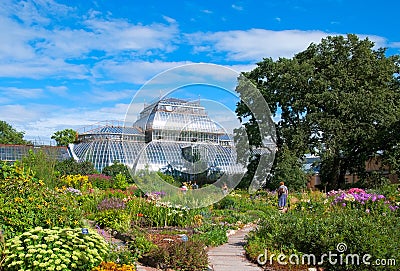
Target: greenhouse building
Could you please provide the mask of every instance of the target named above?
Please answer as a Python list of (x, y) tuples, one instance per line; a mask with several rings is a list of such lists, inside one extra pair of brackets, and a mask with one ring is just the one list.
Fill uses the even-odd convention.
[(79, 134), (77, 143), (68, 146), (72, 156), (78, 161), (89, 161), (93, 163), (96, 169), (100, 171), (105, 167), (117, 162), (122, 163), (135, 170), (148, 169), (152, 171), (161, 171), (168, 174), (181, 176), (188, 179), (200, 174), (215, 179), (222, 173), (235, 173), (244, 172), (245, 168), (236, 163), (236, 155), (233, 144), (232, 136), (228, 135), (217, 123), (210, 119), (204, 107), (197, 101), (188, 101), (172, 98), (167, 98), (155, 102), (144, 107), (135, 123), (130, 127), (110, 122), (87, 128)]

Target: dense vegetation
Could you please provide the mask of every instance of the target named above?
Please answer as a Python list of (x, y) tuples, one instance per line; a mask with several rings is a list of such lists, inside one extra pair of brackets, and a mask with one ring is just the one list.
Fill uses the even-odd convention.
[[(273, 115), (279, 115), (280, 119), (276, 124), (278, 151), (272, 173), (272, 187), (278, 177), (289, 182), (295, 181), (294, 186), (298, 186), (300, 180), (291, 178), (290, 167), (295, 159), (301, 161), (305, 154), (317, 154), (321, 159), (321, 181), (332, 189), (343, 187), (346, 172), (354, 173), (364, 180), (370, 177), (365, 170), (365, 161), (380, 154), (383, 162), (399, 174), (399, 162), (400, 76), (400, 55), (386, 56), (384, 48), (374, 49), (374, 43), (367, 39), (361, 40), (355, 35), (331, 36), (324, 39), (318, 44), (312, 44), (304, 51), (297, 54), (292, 58), (280, 58), (276, 60), (266, 58), (257, 64), (256, 69), (244, 74), (260, 91), (268, 104)], [(257, 120), (245, 103), (241, 101), (236, 110), (239, 117), (247, 120), (246, 125), (251, 145), (257, 146), (260, 142)], [(246, 83), (238, 84), (237, 90), (242, 96), (248, 89)], [(247, 104), (256, 102), (249, 100)]]

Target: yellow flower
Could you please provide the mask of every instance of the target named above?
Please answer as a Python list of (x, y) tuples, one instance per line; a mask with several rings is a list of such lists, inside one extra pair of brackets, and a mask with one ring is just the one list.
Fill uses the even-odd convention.
[(64, 206), (62, 206), (61, 209), (62, 211), (66, 211), (68, 209)]
[(50, 225), (51, 223), (50, 219), (46, 219), (46, 224)]
[(28, 200), (32, 202), (33, 200), (34, 202), (34, 197), (30, 196), (29, 198), (28, 196)]
[(38, 204), (36, 207), (39, 209), (43, 208), (41, 207), (43, 206)]
[(76, 221), (75, 219), (73, 223), (75, 224), (73, 225), (75, 225), (79, 224), (78, 223), (77, 219)]
[(62, 190), (66, 191), (65, 190), (67, 189), (66, 186), (62, 186)]
[(43, 180), (39, 180), (39, 183), (42, 187), (44, 184)]
[(15, 200), (14, 201), (18, 203), (18, 202), (21, 203), (25, 200), (21, 199), (23, 198), (17, 197), (13, 199)]

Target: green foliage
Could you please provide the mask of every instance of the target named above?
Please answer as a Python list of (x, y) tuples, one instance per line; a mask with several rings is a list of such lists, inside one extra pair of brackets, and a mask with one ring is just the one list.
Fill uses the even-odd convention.
[[(345, 253), (363, 255), (368, 254), (372, 255), (371, 262), (377, 259), (398, 259), (400, 256), (398, 249), (398, 242), (400, 235), (396, 225), (399, 225), (400, 221), (395, 212), (388, 212), (376, 214), (371, 214), (359, 209), (354, 209), (342, 208), (342, 209), (329, 212), (311, 212), (308, 210), (292, 212), (286, 214), (276, 213), (265, 220), (260, 228), (249, 236), (246, 250), (249, 256), (255, 261), (257, 256), (264, 253), (265, 248), (269, 253), (269, 255), (283, 253), (287, 255), (296, 254), (301, 258), (302, 253), (313, 254), (319, 257), (330, 251), (336, 253), (336, 248), (339, 243), (344, 243), (348, 246)], [(324, 266), (330, 270), (360, 270), (360, 265), (332, 265), (325, 258)], [(386, 266), (384, 270), (397, 270), (394, 266)], [(369, 266), (370, 270), (379, 270), (379, 267), (373, 266)]]
[(13, 271), (14, 270), (61, 270), (66, 271), (79, 270), (86, 271), (100, 264), (108, 253), (109, 247), (102, 237), (90, 229), (88, 234), (82, 234), (82, 229), (78, 228), (72, 229), (67, 228), (63, 229), (58, 228), (48, 229), (37, 227), (11, 239), (7, 240), (5, 254), (6, 258), (3, 266), (5, 270)]
[(126, 189), (129, 185), (127, 181), (126, 176), (120, 173), (118, 173), (114, 178), (113, 176), (112, 188), (117, 189)]
[(285, 146), (279, 152), (276, 159), (276, 164), (272, 172), (273, 176), (270, 182), (267, 183), (267, 188), (273, 190), (277, 189), (279, 186), (279, 182), (283, 181), (289, 190), (293, 190), (297, 191), (305, 189), (308, 181), (307, 176), (303, 169), (302, 159), (300, 159), (292, 152)]
[(219, 246), (227, 242), (228, 241), (227, 232), (227, 227), (221, 226), (215, 226), (202, 233), (196, 233), (198, 234), (192, 236), (193, 240), (197, 240), (203, 242), (206, 246), (213, 247)]
[(96, 223), (102, 227), (104, 227), (115, 230), (124, 232), (128, 230), (130, 228), (131, 216), (127, 213), (122, 210), (118, 209), (109, 209), (107, 210), (101, 211), (94, 215), (94, 216)]
[(121, 174), (125, 177), (127, 182), (130, 183), (134, 182), (127, 166), (124, 164), (116, 162), (115, 161), (112, 165), (104, 167), (102, 171), (102, 174), (113, 177), (115, 177), (119, 174)]
[(62, 189), (50, 189), (44, 185), (44, 182), (35, 178), (33, 172), (19, 163), (8, 165), (3, 162), (0, 166), (0, 215), (1, 219), (0, 226), (6, 237), (11, 237), (19, 234), (31, 228), (39, 226), (46, 228), (57, 226), (66, 227), (73, 227), (81, 224), (82, 212), (78, 204), (78, 196)]
[(179, 187), (183, 184), (179, 181), (176, 181), (173, 176), (165, 174), (161, 172), (157, 172), (157, 175), (165, 182), (175, 186)]
[(6, 122), (0, 120), (0, 144), (27, 144), (31, 143), (23, 139), (24, 135), (24, 132), (19, 132)]
[[(333, 187), (341, 185), (344, 181), (345, 173), (349, 171), (360, 175), (364, 172), (367, 159), (379, 151), (392, 153), (395, 158), (398, 141), (393, 135), (399, 133), (400, 106), (399, 55), (386, 57), (384, 48), (374, 50), (374, 43), (367, 39), (361, 40), (355, 35), (333, 36), (325, 38), (318, 44), (312, 44), (304, 51), (297, 54), (291, 59), (281, 58), (275, 61), (267, 57), (252, 71), (244, 75), (259, 88), (274, 115), (281, 111), (280, 120), (277, 124), (278, 152), (283, 151), (285, 146), (299, 159), (308, 153), (320, 155), (321, 159), (321, 179)], [(247, 132), (253, 135), (257, 131), (251, 113), (244, 103), (239, 103), (236, 112), (240, 118), (249, 119), (245, 128), (252, 126)], [(247, 90), (239, 85), (237, 91), (241, 93)], [(256, 145), (256, 141), (250, 144)]]
[(82, 162), (78, 162), (76, 161), (72, 158), (70, 158), (62, 161), (56, 164), (55, 169), (58, 173), (60, 176), (67, 175), (79, 175), (77, 174), (83, 175), (87, 175), (96, 174), (97, 172), (92, 163), (88, 161)]
[(77, 140), (78, 133), (75, 130), (71, 129), (63, 129), (65, 130), (58, 131), (54, 133), (51, 137), (51, 139), (53, 139), (57, 142), (57, 146), (68, 146), (68, 144), (73, 143)]
[(155, 244), (150, 241), (148, 237), (142, 234), (139, 234), (135, 236), (131, 242), (129, 242), (129, 248), (131, 249), (138, 259), (142, 258), (143, 255), (147, 254), (151, 251), (158, 248)]
[(151, 251), (148, 256), (161, 267), (165, 269), (170, 268), (174, 270), (189, 271), (198, 271), (206, 269), (208, 265), (208, 258), (207, 254), (205, 250), (205, 245), (201, 241), (191, 240), (190, 239), (186, 242), (177, 242), (173, 243), (169, 246), (165, 247), (160, 247)]
[(55, 165), (57, 164), (57, 160), (50, 155), (45, 153), (41, 150), (37, 151), (29, 150), (28, 154), (22, 159), (22, 163), (26, 166), (32, 169), (38, 179), (42, 180), (50, 187), (54, 188), (56, 185), (55, 181), (56, 181)]
[(196, 213), (185, 208), (175, 208), (171, 206), (157, 202), (153, 201), (146, 201), (143, 199), (137, 198), (133, 198), (127, 203), (127, 208), (132, 217), (133, 221), (136, 223), (144, 222), (146, 225), (158, 227), (163, 226), (177, 226), (184, 227), (190, 225), (194, 215)]

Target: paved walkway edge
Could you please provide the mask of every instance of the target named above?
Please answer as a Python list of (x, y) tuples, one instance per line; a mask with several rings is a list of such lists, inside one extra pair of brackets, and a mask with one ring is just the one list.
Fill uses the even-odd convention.
[(245, 237), (254, 227), (250, 226), (245, 226), (244, 228), (240, 229), (233, 234), (228, 237), (228, 242), (225, 244), (217, 247), (211, 248), (208, 252), (208, 256), (210, 265), (209, 270), (218, 271), (230, 271), (234, 270), (243, 271), (259, 271), (263, 269), (257, 265), (252, 263), (246, 259), (245, 254), (244, 246), (246, 242)]

